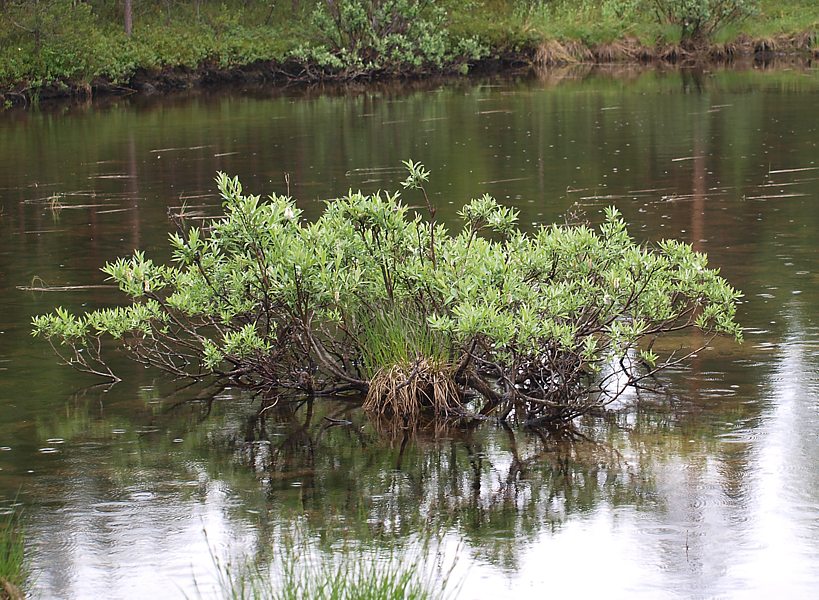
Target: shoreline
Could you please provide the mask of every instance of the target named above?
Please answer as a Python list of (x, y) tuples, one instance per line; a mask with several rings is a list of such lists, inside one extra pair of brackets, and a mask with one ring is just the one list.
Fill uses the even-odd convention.
[(710, 43), (698, 48), (686, 48), (679, 44), (658, 44), (652, 47), (643, 45), (635, 38), (626, 38), (612, 42), (592, 45), (576, 40), (566, 41), (550, 40), (512, 52), (496, 51), (491, 55), (469, 63), (468, 73), (459, 72), (459, 64), (432, 70), (375, 71), (348, 77), (342, 72), (327, 72), (296, 61), (262, 60), (225, 68), (205, 61), (194, 68), (183, 66), (167, 66), (160, 69), (137, 68), (123, 84), (106, 77), (97, 77), (89, 81), (76, 79), (51, 81), (34, 89), (26, 82), (0, 83), (0, 109), (36, 107), (41, 101), (79, 100), (92, 101), (99, 98), (110, 97), (167, 95), (186, 90), (227, 87), (231, 85), (263, 85), (288, 89), (320, 84), (342, 84), (384, 81), (413, 81), (445, 77), (463, 78), (473, 75), (486, 75), (548, 69), (577, 65), (603, 66), (607, 65), (638, 66), (664, 65), (678, 67), (729, 66), (737, 61), (762, 65), (781, 60), (799, 62), (808, 67), (819, 62), (819, 50), (811, 47), (811, 31), (796, 35), (783, 35), (772, 38), (752, 38), (744, 35), (729, 43)]

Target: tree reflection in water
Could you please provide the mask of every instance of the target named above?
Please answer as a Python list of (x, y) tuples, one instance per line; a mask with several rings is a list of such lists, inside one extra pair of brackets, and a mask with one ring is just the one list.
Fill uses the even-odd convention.
[[(366, 539), (398, 539), (429, 528), (456, 532), (488, 562), (515, 570), (520, 552), (545, 529), (554, 530), (571, 514), (588, 512), (600, 503), (639, 506), (653, 497), (653, 486), (609, 441), (598, 442), (570, 430), (523, 432), (489, 424), (467, 431), (431, 421), (407, 431), (388, 420), (369, 420), (352, 405), (333, 403), (281, 403), (249, 419), (242, 439), (229, 440), (238, 461), (255, 472), (272, 505), (290, 499), (279, 518), (283, 520), (302, 513), (313, 530)], [(289, 493), (295, 484), (301, 492), (296, 496)]]
[[(709, 520), (743, 518), (749, 454), (745, 442), (726, 445), (721, 437), (743, 422), (752, 426), (759, 407), (725, 395), (711, 402), (692, 380), (687, 400), (648, 395), (619, 410), (579, 420), (576, 431), (514, 431), (488, 422), (469, 430), (429, 421), (410, 431), (388, 421), (369, 419), (354, 403), (280, 400), (260, 411), (258, 400), (230, 389), (191, 401), (175, 401), (166, 391), (145, 386), (132, 395), (91, 391), (69, 400), (63, 413), (40, 421), (36, 437), (63, 440), (54, 475), (25, 491), (58, 510), (39, 511), (33, 534), (37, 547), (54, 543), (53, 531), (68, 531), (62, 560), (43, 569), (44, 590), (68, 584), (55, 578), (92, 569), (101, 576), (122, 576), (132, 563), (159, 561), (154, 546), (166, 549), (161, 568), (190, 579), (191, 563), (200, 583), (212, 569), (201, 527), (224, 548), (262, 565), (272, 563), (288, 528), (298, 526), (324, 556), (334, 556), (342, 542), (385, 551), (410, 552), (428, 535), (463, 545), (465, 564), (490, 565), (513, 578), (521, 573), (547, 537), (558, 539), (569, 523), (591, 523), (602, 514), (618, 514), (659, 539), (651, 542), (672, 572), (695, 567), (707, 575), (707, 561), (716, 553), (697, 528)], [(75, 533), (81, 531), (109, 531), (105, 537)], [(681, 382), (689, 380), (688, 370), (673, 374)], [(88, 469), (95, 456), (104, 457)]]

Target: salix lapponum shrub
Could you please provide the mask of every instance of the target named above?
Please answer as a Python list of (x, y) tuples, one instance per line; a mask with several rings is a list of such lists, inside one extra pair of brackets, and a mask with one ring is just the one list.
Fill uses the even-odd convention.
[[(202, 229), (190, 227), (172, 235), (173, 264), (157, 265), (140, 252), (107, 265), (103, 270), (130, 299), (127, 305), (73, 316), (63, 309), (34, 319), (34, 335), (47, 338), (67, 361), (82, 369), (114, 376), (104, 363), (102, 338), (111, 337), (136, 359), (185, 378), (219, 377), (262, 390), (294, 390), (309, 394), (361, 393), (372, 410), (414, 416), (427, 405), (438, 411), (464, 413), (468, 407), (533, 424), (573, 418), (618, 397), (627, 387), (639, 385), (659, 370), (686, 357), (680, 351), (661, 353), (653, 342), (658, 336), (690, 329), (742, 338), (734, 316), (738, 293), (687, 244), (668, 239), (650, 248), (635, 243), (616, 209), (609, 208), (600, 227), (555, 225), (524, 234), (516, 225), (517, 213), (487, 195), (469, 202), (458, 212), (463, 226), (452, 231), (429, 219), (407, 208), (398, 192), (351, 193), (329, 202), (319, 220), (307, 222), (290, 197), (246, 195), (237, 179), (220, 174), (217, 179), (226, 214)], [(412, 193), (421, 193), (429, 173), (420, 165), (408, 161), (409, 176), (403, 184)]]
[(463, 69), (468, 67), (468, 62), (483, 57), (488, 51), (475, 37), (459, 38), (449, 32), (447, 11), (438, 3), (422, 0), (322, 0), (316, 4), (311, 17), (311, 26), (316, 35), (313, 43), (299, 48), (292, 53), (292, 58), (308, 64), (313, 63), (325, 70), (325, 75), (339, 75), (346, 78), (377, 74)]

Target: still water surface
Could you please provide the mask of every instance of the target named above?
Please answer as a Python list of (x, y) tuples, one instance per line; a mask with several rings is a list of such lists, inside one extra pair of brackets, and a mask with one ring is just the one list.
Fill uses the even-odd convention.
[[(297, 520), (323, 553), (339, 538), (411, 551), (413, 535), (431, 524), (442, 534), (443, 562), (458, 554), (453, 578), (460, 582), (459, 598), (531, 598), (568, 592), (578, 597), (709, 598), (812, 597), (819, 582), (819, 71), (803, 68), (777, 71), (568, 72), (533, 78), (286, 94), (255, 91), (6, 113), (0, 119), (0, 506), (23, 504), (35, 596), (46, 598), (210, 597), (215, 587), (213, 556), (269, 560), (280, 543), (281, 525)], [(443, 216), (453, 221), (459, 204), (486, 191), (519, 210), (525, 228), (562, 219), (569, 211), (597, 222), (603, 206), (618, 205), (640, 240), (680, 237), (706, 253), (729, 281), (746, 293), (738, 316), (747, 330), (743, 346), (719, 341), (687, 367), (664, 377), (665, 393), (638, 399), (607, 416), (579, 423), (588, 440), (573, 443), (487, 426), (472, 432), (429, 431), (405, 440), (346, 404), (286, 405), (254, 418), (258, 403), (235, 389), (215, 395), (176, 389), (154, 373), (117, 362), (125, 382), (108, 389), (57, 364), (45, 345), (28, 337), (30, 317), (60, 304), (79, 310), (118, 302), (115, 292), (101, 287), (56, 293), (21, 291), (18, 286), (103, 284), (100, 265), (140, 247), (156, 258), (167, 259), (168, 211), (184, 210), (194, 218), (220, 213), (212, 179), (218, 169), (240, 176), (247, 191), (261, 194), (289, 189), (310, 217), (321, 211), (321, 200), (354, 189), (393, 188), (402, 177), (400, 161), (409, 158), (424, 162), (433, 172), (430, 188)], [(351, 426), (331, 427), (324, 416), (352, 420)]]

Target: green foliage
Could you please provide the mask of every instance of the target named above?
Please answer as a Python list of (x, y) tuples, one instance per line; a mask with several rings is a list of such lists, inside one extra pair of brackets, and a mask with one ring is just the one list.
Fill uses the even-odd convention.
[(348, 76), (385, 72), (402, 72), (408, 70), (454, 68), (486, 55), (486, 49), (473, 37), (454, 37), (449, 32), (446, 12), (441, 4), (424, 0), (331, 0), (317, 3), (312, 14), (310, 26), (314, 32), (315, 42), (296, 49), (293, 55), (297, 59), (315, 63), (331, 72), (340, 72)]
[[(96, 45), (102, 32), (95, 28), (95, 20), (90, 7), (82, 2), (75, 8), (70, 0), (54, 0), (50, 2), (26, 3), (12, 2), (0, 15), (0, 80), (35, 79), (41, 81), (51, 81), (67, 73), (79, 76), (92, 74), (95, 57), (84, 50), (84, 44)], [(70, 14), (72, 27), (65, 27), (65, 14)]]
[(271, 581), (266, 573), (248, 570), (236, 577), (228, 571), (224, 576), (234, 578), (223, 583), (223, 593), (226, 598), (237, 600), (301, 600), (307, 598), (319, 600), (425, 600), (439, 597), (429, 589), (433, 587), (421, 578), (414, 567), (394, 560), (392, 564), (380, 565), (368, 565), (361, 560), (369, 557), (358, 557), (350, 562), (337, 565), (327, 564), (314, 565), (307, 573), (301, 573), (296, 559), (287, 567), (280, 583)]
[(529, 43), (536, 45), (544, 40), (581, 41), (591, 46), (610, 44), (614, 42), (637, 39), (648, 48), (669, 43), (684, 43), (695, 46), (719, 36), (721, 42), (732, 42), (743, 36), (766, 38), (783, 34), (809, 34), (819, 26), (819, 4), (808, 0), (787, 0), (780, 2), (773, 0), (518, 0), (512, 4), (512, 19), (502, 27), (508, 36), (518, 28), (528, 32)]
[(602, 13), (605, 17), (610, 18), (622, 19), (627, 18), (633, 18), (635, 14), (640, 8), (641, 0), (604, 0), (601, 5)]
[(415, 360), (422, 358), (431, 359), (434, 364), (446, 364), (452, 361), (454, 356), (453, 348), (449, 347), (450, 338), (437, 329), (429, 326), (423, 311), (407, 312), (407, 307), (393, 307), (386, 310), (364, 315), (359, 319), (361, 326), (359, 330), (358, 339), (361, 351), (362, 372), (369, 381), (385, 366), (398, 365), (412, 365)]
[[(524, 29), (531, 31), (530, 36), (535, 46), (544, 40), (574, 40), (581, 41), (588, 45), (606, 43), (643, 33), (648, 29), (657, 27), (647, 19), (641, 11), (632, 10), (641, 0), (553, 0), (548, 2), (536, 2), (519, 5), (515, 13), (516, 18)], [(650, 39), (656, 35), (652, 30), (643, 36)]]
[(266, 3), (256, 3), (250, 8), (217, 3), (202, 2), (198, 16), (190, 3), (174, 3), (172, 12), (158, 10), (154, 13), (148, 3), (134, 3), (143, 9), (135, 17), (135, 28), (132, 37), (126, 37), (120, 22), (121, 16), (111, 3), (77, 2), (73, 0), (53, 0), (48, 2), (10, 2), (0, 12), (0, 82), (23, 82), (32, 88), (64, 81), (90, 81), (97, 77), (106, 77), (116, 82), (125, 82), (139, 69), (160, 69), (167, 66), (192, 68), (212, 63), (224, 68), (252, 63), (258, 60), (281, 60), (292, 43), (292, 28), (284, 29), (282, 19), (275, 19), (283, 9), (274, 10)]
[[(686, 41), (697, 41), (710, 38), (717, 30), (725, 25), (738, 22), (759, 12), (759, 0), (649, 0), (646, 4), (653, 10), (660, 21), (679, 26), (681, 30), (681, 40)], [(628, 0), (624, 2), (629, 5)]]
[[(651, 250), (634, 243), (616, 209), (609, 209), (599, 231), (586, 226), (551, 226), (527, 235), (516, 227), (517, 213), (486, 195), (469, 203), (459, 212), (465, 226), (453, 235), (434, 221), (434, 207), (428, 204), (432, 219), (427, 221), (404, 205), (398, 192), (367, 195), (357, 191), (330, 202), (317, 222), (304, 222), (290, 197), (245, 195), (238, 180), (219, 174), (218, 185), (225, 202), (226, 216), (202, 230), (194, 228), (172, 235), (173, 266), (157, 265), (140, 252), (105, 266), (105, 272), (133, 302), (124, 308), (98, 310), (78, 317), (61, 310), (34, 319), (34, 334), (76, 351), (69, 361), (90, 371), (89, 357), (97, 358), (103, 335), (115, 338), (138, 359), (180, 376), (201, 377), (213, 374), (259, 388), (296, 388), (310, 393), (342, 388), (366, 391), (375, 374), (397, 365), (446, 365), (464, 392), (473, 387), (493, 403), (524, 402), (527, 417), (570, 418), (618, 396), (623, 389), (610, 387), (620, 375), (633, 385), (679, 357), (654, 355), (653, 340), (658, 335), (690, 328), (742, 338), (734, 318), (737, 293), (688, 245), (667, 239)], [(429, 174), (422, 165), (409, 161), (405, 188), (422, 192)], [(651, 367), (638, 369), (638, 356)]]
[(24, 552), (24, 538), (19, 513), (13, 511), (0, 515), (0, 597), (4, 598), (16, 592), (23, 597), (19, 590), (24, 587), (27, 573)]
[(423, 532), (420, 539), (413, 539), (416, 547), (398, 552), (394, 547), (388, 550), (344, 539), (332, 547), (332, 554), (323, 552), (304, 532), (305, 525), (297, 520), (290, 531), (283, 531), (277, 542), (271, 568), (264, 570), (255, 565), (245, 564), (236, 567), (214, 558), (222, 596), (234, 600), (300, 600), (308, 598), (318, 600), (429, 600), (449, 597), (450, 572), (442, 572), (441, 566), (428, 557), (444, 560), (444, 552), (441, 548), (440, 534)]

